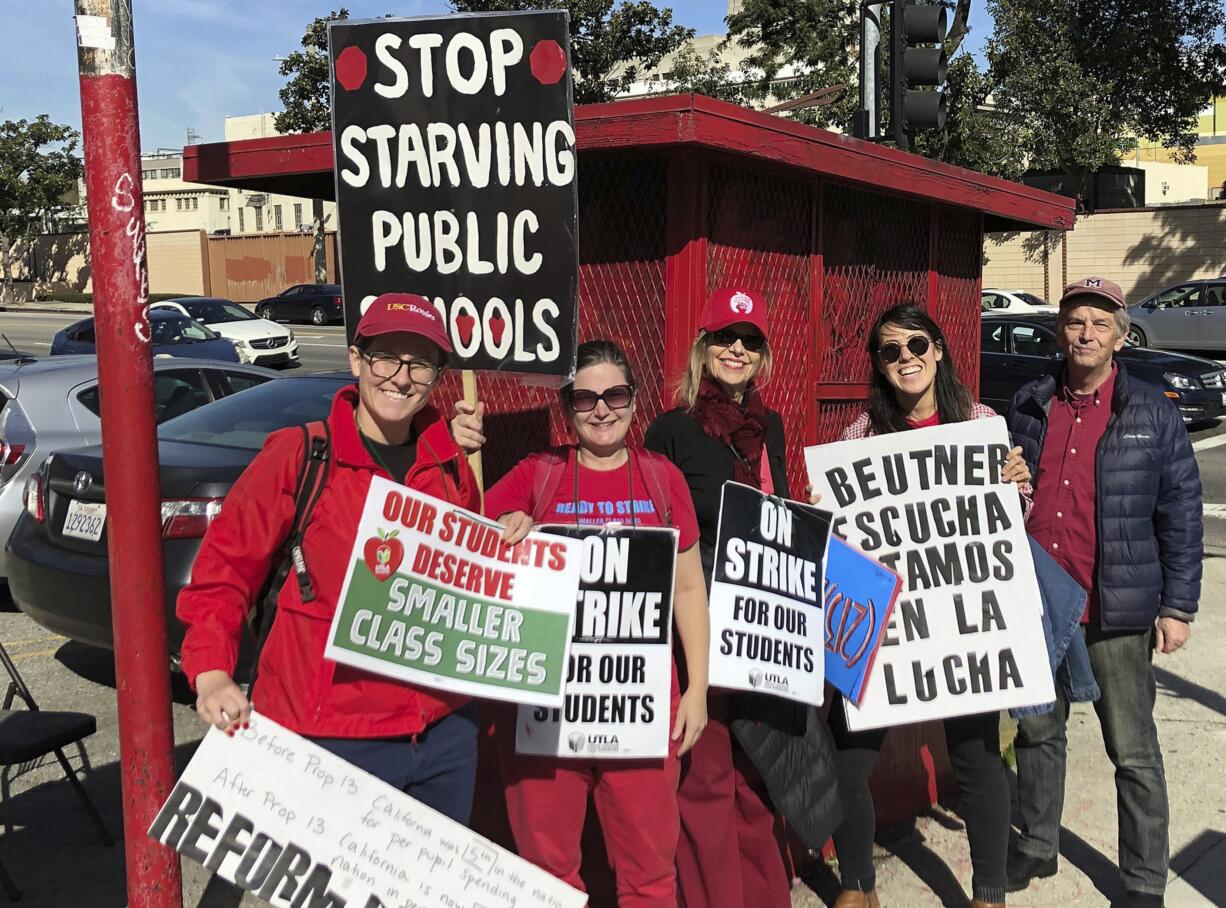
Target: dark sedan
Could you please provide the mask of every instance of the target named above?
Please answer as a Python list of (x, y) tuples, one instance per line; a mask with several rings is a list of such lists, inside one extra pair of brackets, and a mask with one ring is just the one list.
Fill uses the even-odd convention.
[[(1046, 374), (1057, 375), (1064, 365), (1064, 355), (1057, 345), (1054, 314), (1030, 315), (984, 315), (981, 329), (980, 396), (982, 401), (1002, 414), (1006, 412), (1013, 394), (1026, 382)], [(1187, 423), (1218, 419), (1226, 412), (1226, 372), (1216, 361), (1142, 347), (1125, 347), (1115, 355), (1133, 377), (1157, 386), (1175, 403)]]
[(341, 288), (336, 284), (308, 284), (291, 286), (274, 297), (262, 299), (255, 306), (256, 315), (260, 318), (275, 321), (307, 321), (318, 326), (344, 322), (344, 310)]
[[(207, 327), (180, 313), (162, 310), (151, 310), (149, 316), (153, 354), (240, 362), (234, 343), (225, 339)], [(51, 355), (96, 354), (95, 322), (93, 318), (87, 318), (68, 326), (55, 334), (49, 351)]]
[[(192, 565), (205, 531), (233, 485), (273, 430), (326, 418), (335, 392), (354, 379), (343, 373), (283, 378), (218, 401), (159, 426), (159, 478), (166, 587), (166, 610), (172, 656), (179, 651), (184, 631), (173, 615), (179, 590), (189, 581)], [(24, 509), (7, 544), (10, 592), (17, 606), (39, 624), (53, 632), (90, 645), (113, 647), (108, 564), (108, 528), (105, 478), (99, 445), (55, 452), (26, 483)]]

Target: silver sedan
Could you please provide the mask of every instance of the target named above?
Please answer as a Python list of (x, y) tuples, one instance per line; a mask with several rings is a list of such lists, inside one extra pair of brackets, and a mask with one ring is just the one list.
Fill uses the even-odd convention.
[[(101, 440), (101, 430), (97, 359), (92, 354), (38, 358), (15, 358), (0, 362), (0, 582), (7, 577), (4, 546), (23, 507), (22, 497), (26, 478), (53, 450), (95, 444)], [(282, 376), (266, 368), (228, 362), (161, 357), (154, 360), (154, 383), (156, 418), (159, 423), (229, 395)]]

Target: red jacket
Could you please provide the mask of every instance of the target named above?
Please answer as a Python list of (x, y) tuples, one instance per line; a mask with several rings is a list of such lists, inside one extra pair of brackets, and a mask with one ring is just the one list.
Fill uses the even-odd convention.
[[(414, 734), (468, 702), (469, 697), (418, 687), (323, 659), (323, 650), (349, 564), (349, 557), (372, 475), (388, 476), (374, 462), (358, 434), (354, 414), (358, 398), (356, 387), (346, 387), (336, 394), (328, 420), (332, 438), (330, 472), (305, 534), (303, 552), (317, 593), (313, 602), (303, 603), (292, 571), (280, 592), (276, 617), (261, 657), (254, 705), (264, 714), (301, 735), (319, 737), (373, 738)], [(192, 569), (192, 582), (179, 593), (177, 615), (188, 628), (181, 651), (182, 668), (191, 683), (203, 671), (217, 669), (233, 674), (244, 624), (260, 589), (275, 566), (295, 513), (295, 487), (303, 459), (303, 433), (296, 427), (274, 432), (233, 488), (206, 535)], [(417, 458), (405, 481), (411, 488), (475, 511), (481, 509), (477, 482), (438, 411), (427, 405), (416, 416)]]

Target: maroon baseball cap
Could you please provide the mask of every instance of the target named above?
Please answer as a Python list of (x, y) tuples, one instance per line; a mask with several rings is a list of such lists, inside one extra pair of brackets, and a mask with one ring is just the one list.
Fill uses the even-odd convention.
[(769, 337), (767, 307), (764, 297), (758, 292), (740, 288), (733, 287), (717, 289), (711, 294), (703, 310), (700, 324), (703, 329), (709, 332), (717, 331), (737, 323), (747, 323), (755, 326), (764, 337)]
[(1119, 284), (1096, 276), (1090, 276), (1069, 284), (1065, 289), (1060, 301), (1060, 307), (1064, 306), (1077, 297), (1091, 296), (1110, 303), (1113, 308), (1126, 309), (1125, 299)]
[(400, 332), (416, 334), (433, 342), (445, 353), (451, 354), (453, 348), (438, 312), (428, 300), (420, 295), (407, 293), (384, 293), (375, 298), (360, 319), (355, 334), (355, 339), (361, 337), (370, 338), (389, 333)]

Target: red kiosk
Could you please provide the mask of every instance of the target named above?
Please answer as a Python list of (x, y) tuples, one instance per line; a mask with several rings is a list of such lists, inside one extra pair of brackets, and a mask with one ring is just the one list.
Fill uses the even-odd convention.
[[(579, 154), (581, 340), (605, 335), (624, 345), (642, 380), (637, 438), (656, 413), (672, 405), (671, 384), (683, 369), (707, 290), (734, 283), (760, 288), (770, 301), (777, 372), (763, 396), (786, 420), (792, 487), (804, 487), (802, 445), (830, 441), (858, 414), (867, 391), (868, 363), (861, 349), (866, 330), (879, 310), (900, 300), (922, 302), (942, 322), (965, 380), (977, 388), (983, 233), (987, 231), (1073, 228), (1073, 200), (700, 96), (683, 95), (578, 107), (575, 112)], [(320, 133), (186, 147), (183, 179), (193, 182), (326, 199), (334, 197), (332, 134)], [(480, 396), (491, 410), (484, 464), (487, 482), (500, 475), (525, 453), (566, 438), (551, 392), (485, 373), (479, 377)], [(946, 775), (943, 736), (926, 725), (892, 733), (873, 779), (881, 826), (907, 818), (934, 802)]]

